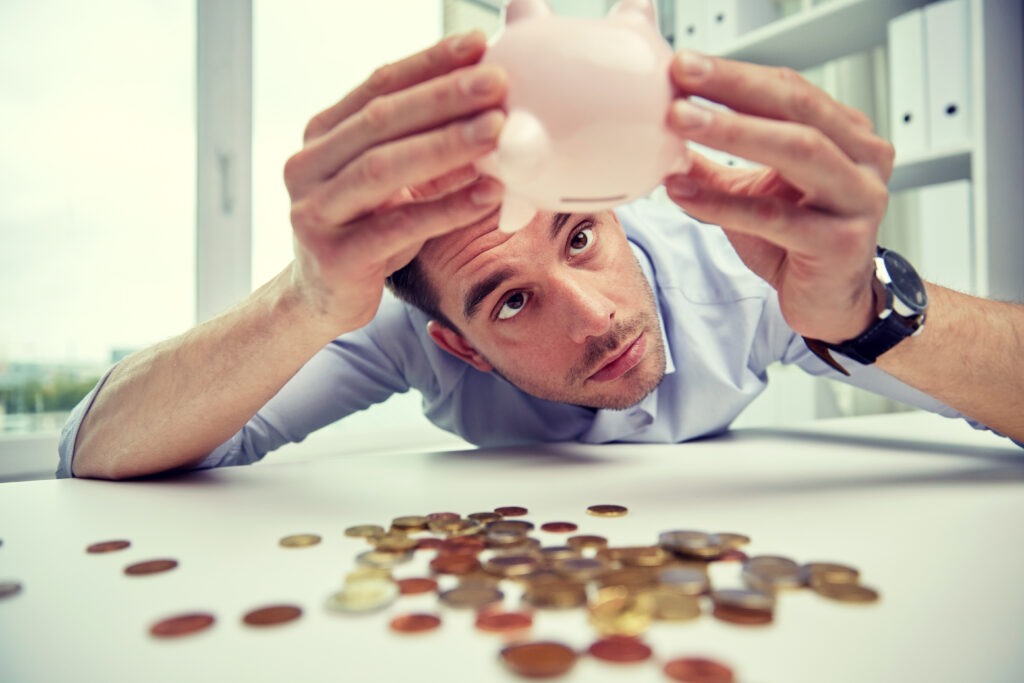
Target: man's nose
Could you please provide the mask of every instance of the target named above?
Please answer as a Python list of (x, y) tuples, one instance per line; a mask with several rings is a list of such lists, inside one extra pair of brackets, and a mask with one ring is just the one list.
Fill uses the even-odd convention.
[(598, 283), (579, 278), (567, 277), (560, 282), (561, 297), (565, 303), (564, 309), (565, 323), (570, 339), (579, 344), (585, 343), (589, 337), (600, 336), (608, 332), (612, 326), (615, 314), (615, 304), (604, 293)]

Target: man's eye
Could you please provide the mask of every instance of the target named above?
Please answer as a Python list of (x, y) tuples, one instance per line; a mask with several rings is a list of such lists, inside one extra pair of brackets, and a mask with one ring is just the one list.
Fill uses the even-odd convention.
[(569, 252), (570, 256), (576, 256), (582, 253), (593, 245), (595, 238), (593, 229), (588, 227), (578, 231), (572, 237), (569, 242)]
[(499, 310), (497, 318), (503, 320), (511, 318), (518, 314), (524, 307), (529, 297), (528, 293), (522, 292), (516, 292), (509, 296), (505, 301)]

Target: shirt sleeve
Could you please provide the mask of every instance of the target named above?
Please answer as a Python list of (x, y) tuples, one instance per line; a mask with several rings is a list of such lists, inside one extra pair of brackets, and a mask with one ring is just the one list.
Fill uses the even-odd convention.
[[(232, 437), (212, 451), (195, 469), (251, 464), (285, 443), (302, 441), (310, 432), (411, 388), (405, 376), (408, 360), (418, 342), (410, 332), (410, 323), (402, 304), (386, 294), (378, 314), (368, 326), (335, 339), (312, 358)], [(74, 444), (82, 421), (110, 371), (75, 408), (64, 427), (59, 448), (60, 460), (56, 476), (70, 478)]]

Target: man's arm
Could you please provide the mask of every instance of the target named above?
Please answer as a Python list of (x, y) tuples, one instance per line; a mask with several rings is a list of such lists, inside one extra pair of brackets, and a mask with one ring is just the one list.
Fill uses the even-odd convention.
[[(878, 228), (888, 204), (887, 184), (895, 161), (891, 144), (874, 134), (866, 115), (836, 101), (791, 70), (747, 64), (681, 51), (672, 63), (671, 75), (682, 95), (695, 95), (727, 105), (732, 111), (714, 111), (680, 97), (667, 117), (670, 126), (685, 138), (765, 165), (757, 169), (738, 169), (721, 166), (695, 153), (691, 171), (666, 179), (667, 194), (688, 213), (702, 221), (721, 225), (742, 260), (777, 290), (781, 309), (789, 327), (804, 337), (837, 343), (859, 336), (877, 316), (872, 288)], [(932, 300), (922, 334), (904, 341), (878, 358), (877, 365), (897, 378), (1007, 436), (1024, 441), (1024, 417), (1018, 407), (1024, 394), (1024, 370), (1021, 366), (1024, 313), (1021, 306), (980, 300), (932, 285), (928, 287)]]
[(480, 220), (494, 211), (500, 200), (501, 184), (478, 176), (471, 163), (493, 149), (505, 115), (498, 109), (508, 84), (500, 67), (477, 64), (487, 45), (481, 31), (446, 40), (410, 58), (382, 67), (341, 101), (313, 118), (307, 127), (303, 147), (285, 165), (285, 180), (292, 202), (295, 259), (289, 267), (233, 309), (183, 335), (124, 359), (98, 392), (78, 431), (71, 470), (76, 477), (127, 478), (195, 464), (238, 431), (314, 354), (335, 337), (370, 323), (381, 301), (385, 276), (409, 262), (426, 240)]

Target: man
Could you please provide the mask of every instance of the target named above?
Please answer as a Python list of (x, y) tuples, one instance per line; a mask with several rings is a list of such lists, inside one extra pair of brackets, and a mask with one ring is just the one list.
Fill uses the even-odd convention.
[[(721, 231), (640, 204), (597, 214), (541, 214), (514, 235), (494, 231), (501, 185), (472, 171), (472, 162), (493, 149), (504, 118), (505, 74), (496, 66), (479, 64), (486, 38), (477, 32), (448, 39), (406, 60), (382, 68), (340, 102), (310, 120), (303, 148), (285, 164), (297, 256), (291, 265), (238, 306), (193, 330), (122, 361), (77, 408), (62, 435), (60, 476), (123, 478), (178, 468), (252, 462), (277, 445), (412, 386), (424, 393), (427, 417), (479, 444), (575, 439), (582, 441), (679, 441), (722, 430), (764, 386), (764, 368), (774, 361), (796, 362), (812, 373), (842, 377), (806, 345), (840, 345), (877, 328), (885, 294), (876, 283), (873, 260), (893, 162), (892, 146), (873, 134), (866, 116), (828, 98), (793, 72), (680, 53), (670, 68), (678, 91), (726, 104), (733, 112), (708, 111), (680, 97), (666, 116), (680, 136), (766, 164), (756, 171), (722, 168), (698, 156), (689, 174), (666, 179), (668, 195), (692, 217), (724, 227)], [(946, 414), (963, 416), (1015, 439), (1024, 439), (1024, 418), (1018, 409), (1024, 320), (1019, 306), (984, 301), (928, 285), (931, 302), (922, 333), (891, 344), (872, 366), (837, 357), (857, 383)], [(419, 309), (382, 299), (386, 276), (392, 287)]]

